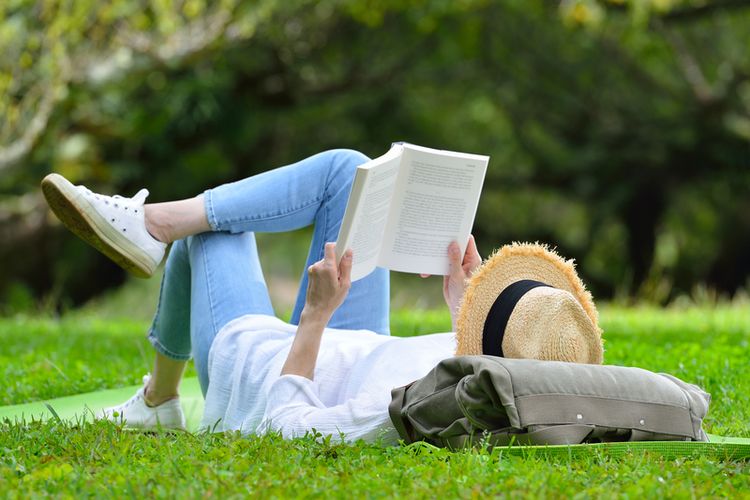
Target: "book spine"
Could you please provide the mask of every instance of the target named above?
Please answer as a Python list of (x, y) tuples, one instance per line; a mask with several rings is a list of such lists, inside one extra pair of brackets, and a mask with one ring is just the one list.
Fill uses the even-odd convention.
[(354, 227), (358, 214), (362, 196), (366, 183), (369, 170), (362, 168), (357, 168), (350, 192), (348, 201), (337, 239), (336, 250), (337, 262), (339, 262), (347, 249), (351, 248)]

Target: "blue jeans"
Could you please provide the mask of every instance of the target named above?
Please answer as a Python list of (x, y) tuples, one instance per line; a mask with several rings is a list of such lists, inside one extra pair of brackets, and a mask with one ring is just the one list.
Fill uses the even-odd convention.
[[(356, 168), (369, 159), (360, 153), (348, 150), (332, 150), (315, 155), (300, 162), (206, 191), (204, 195), (206, 213), (212, 230), (174, 242), (166, 262), (158, 307), (148, 338), (158, 352), (174, 360), (189, 360), (192, 354), (204, 396), (209, 384), (207, 363), (209, 350), (218, 331), (230, 321), (247, 314), (274, 315), (256, 248), (254, 232), (277, 232), (294, 230), (314, 224), (312, 240), (291, 320), (292, 324), (298, 324), (305, 299), (307, 284), (306, 267), (323, 258), (325, 242), (336, 241)], [(371, 330), (381, 334), (389, 334), (389, 272), (379, 267), (374, 273), (353, 283), (347, 298), (334, 314), (328, 326), (336, 328)]]

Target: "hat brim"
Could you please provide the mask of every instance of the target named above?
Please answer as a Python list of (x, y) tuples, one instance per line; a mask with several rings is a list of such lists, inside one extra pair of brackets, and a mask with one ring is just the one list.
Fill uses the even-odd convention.
[(542, 282), (552, 287), (570, 292), (581, 305), (597, 332), (601, 332), (598, 325), (598, 314), (591, 295), (586, 289), (575, 270), (574, 261), (564, 259), (545, 245), (526, 243), (513, 243), (497, 250), (474, 272), (467, 285), (459, 310), (456, 323), (457, 355), (467, 355), (482, 354), (482, 335), (485, 321), (491, 307), (501, 291), (511, 284), (521, 280), (531, 279)]

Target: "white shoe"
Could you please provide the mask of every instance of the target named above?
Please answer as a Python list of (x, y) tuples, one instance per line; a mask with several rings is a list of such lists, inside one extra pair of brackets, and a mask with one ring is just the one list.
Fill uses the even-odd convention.
[(51, 209), (67, 228), (107, 256), (124, 269), (138, 277), (147, 278), (153, 274), (165, 255), (166, 244), (159, 241), (149, 234), (145, 225), (144, 204), (149, 192), (143, 188), (132, 199), (119, 196), (106, 196), (92, 192), (83, 186), (75, 186), (59, 174), (49, 174), (42, 180), (42, 190)]
[(120, 405), (103, 409), (97, 418), (104, 419), (123, 424), (127, 427), (146, 429), (160, 428), (185, 430), (185, 418), (178, 398), (172, 399), (152, 408), (145, 403), (144, 392), (151, 375), (145, 375), (143, 379), (143, 386), (127, 401)]

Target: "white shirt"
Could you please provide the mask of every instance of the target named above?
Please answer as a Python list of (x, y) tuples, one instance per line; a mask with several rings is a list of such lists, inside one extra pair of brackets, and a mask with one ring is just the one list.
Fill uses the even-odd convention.
[(388, 416), (391, 389), (405, 385), (424, 376), (440, 361), (454, 355), (456, 345), (454, 333), (435, 334), (406, 338), (383, 336), (367, 330), (343, 330), (327, 328), (323, 334), (313, 380), (295, 375), (279, 375), (289, 352), (297, 327), (267, 315), (247, 315), (232, 321), (221, 330), (212, 344), (208, 360), (209, 384), (201, 427), (216, 431), (233, 430), (259, 434), (270, 431), (279, 431), (286, 438), (301, 436), (313, 429), (325, 436), (350, 441), (362, 438), (369, 441), (381, 438), (387, 443), (396, 443), (399, 438)]

